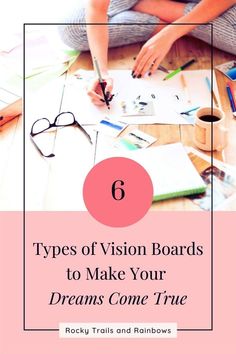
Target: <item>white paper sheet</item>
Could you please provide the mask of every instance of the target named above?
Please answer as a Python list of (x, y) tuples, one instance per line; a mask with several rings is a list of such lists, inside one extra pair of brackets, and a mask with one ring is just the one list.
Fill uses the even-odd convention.
[[(98, 107), (93, 105), (86, 93), (86, 87), (89, 81), (94, 75), (93, 71), (80, 70), (76, 73), (80, 75), (80, 78), (73, 77), (67, 82), (63, 102), (63, 110), (68, 110), (73, 111), (81, 124), (97, 124), (100, 120), (106, 116), (117, 120), (118, 119), (129, 124), (190, 124), (188, 120), (181, 116), (180, 112), (185, 111), (193, 107), (200, 106), (211, 106), (211, 95), (205, 81), (206, 76), (210, 77), (210, 70), (185, 71), (181, 73), (185, 76), (188, 92), (191, 102), (187, 102), (187, 98), (181, 83), (180, 74), (178, 74), (169, 80), (162, 81), (166, 74), (159, 71), (150, 77), (139, 79), (133, 79), (130, 70), (114, 70), (110, 71), (110, 75), (114, 80), (114, 86), (113, 93), (116, 95), (111, 103), (111, 108), (109, 111), (106, 107)], [(145, 101), (153, 100), (155, 114), (151, 116), (135, 116), (123, 117), (122, 112), (121, 101), (134, 100), (139, 96)], [(214, 77), (214, 91), (218, 99), (219, 97), (216, 82)]]

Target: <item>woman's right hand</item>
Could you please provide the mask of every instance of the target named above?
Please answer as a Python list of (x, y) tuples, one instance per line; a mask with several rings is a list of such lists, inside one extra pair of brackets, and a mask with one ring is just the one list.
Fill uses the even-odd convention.
[[(106, 104), (104, 98), (100, 84), (98, 79), (92, 79), (87, 88), (87, 93), (92, 103), (98, 106), (103, 106)], [(106, 84), (105, 91), (108, 101), (112, 99), (113, 81), (113, 79), (107, 75), (103, 75), (103, 79)]]

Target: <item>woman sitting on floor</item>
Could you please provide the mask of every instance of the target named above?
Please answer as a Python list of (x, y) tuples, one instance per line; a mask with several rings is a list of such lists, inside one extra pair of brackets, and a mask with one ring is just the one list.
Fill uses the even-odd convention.
[[(223, 0), (219, 1), (211, 0), (174, 1), (166, 0), (87, 0), (85, 7), (70, 9), (70, 13), (65, 20), (68, 24), (59, 28), (62, 39), (68, 46), (81, 51), (90, 50), (93, 57), (97, 58), (103, 79), (107, 81), (106, 91), (109, 95), (112, 91), (113, 82), (109, 75), (107, 67), (107, 57), (108, 47), (116, 47), (139, 42), (145, 42), (138, 55), (133, 68), (133, 77), (142, 78), (146, 73), (150, 75), (156, 71), (160, 63), (166, 55), (175, 41), (184, 35), (189, 34), (232, 54), (236, 54), (236, 1), (230, 0)], [(101, 94), (97, 79), (94, 79), (88, 89), (88, 93), (93, 103), (99, 105), (105, 104)], [(84, 23), (107, 23), (112, 25), (86, 26)], [(176, 25), (164, 25), (173, 23)]]

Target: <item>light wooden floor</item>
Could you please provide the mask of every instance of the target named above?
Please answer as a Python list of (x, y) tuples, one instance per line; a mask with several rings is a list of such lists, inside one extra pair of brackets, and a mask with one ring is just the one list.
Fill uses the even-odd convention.
[[(26, 134), (25, 138), (26, 150), (25, 168), (26, 186), (26, 209), (31, 210), (84, 210), (84, 205), (82, 197), (82, 187), (84, 178), (94, 163), (94, 155), (103, 141), (98, 136), (94, 135), (95, 144), (92, 146), (83, 140), (84, 138), (76, 128), (67, 128), (56, 132), (52, 147), (56, 156), (52, 159), (42, 159), (29, 139), (30, 127), (35, 120), (42, 117), (54, 118), (63, 108), (63, 98), (67, 76), (63, 76), (51, 82), (36, 93), (26, 92)], [(23, 174), (22, 159), (22, 118), (20, 117), (0, 128), (0, 210), (22, 210), (22, 178)], [(177, 41), (162, 64), (169, 69), (176, 68), (191, 58), (196, 57), (199, 61), (190, 69), (210, 69), (210, 47), (198, 40), (187, 37)], [(223, 152), (214, 152), (214, 157), (236, 166), (236, 120), (233, 119), (225, 89), (226, 78), (221, 74), (216, 72), (222, 105), (227, 117), (227, 126), (229, 130), (229, 143)], [(186, 145), (193, 145), (193, 126), (143, 125), (139, 129), (158, 137), (157, 145), (180, 141)], [(112, 49), (109, 52), (109, 69), (131, 69), (141, 44)], [(194, 210), (198, 208), (186, 198), (177, 199), (154, 203), (152, 208), (160, 210)], [(92, 65), (89, 53), (82, 53), (68, 74), (69, 75), (79, 68), (92, 69)], [(216, 50), (214, 54), (214, 65), (235, 59), (232, 55)]]

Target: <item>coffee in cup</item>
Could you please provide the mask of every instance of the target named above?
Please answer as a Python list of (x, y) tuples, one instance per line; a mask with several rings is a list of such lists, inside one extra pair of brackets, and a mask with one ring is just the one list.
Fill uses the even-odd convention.
[(227, 142), (227, 130), (224, 125), (225, 121), (225, 115), (223, 111), (219, 108), (207, 107), (202, 107), (196, 111), (195, 116), (194, 138), (194, 142), (198, 148), (206, 151), (221, 150), (226, 146)]

